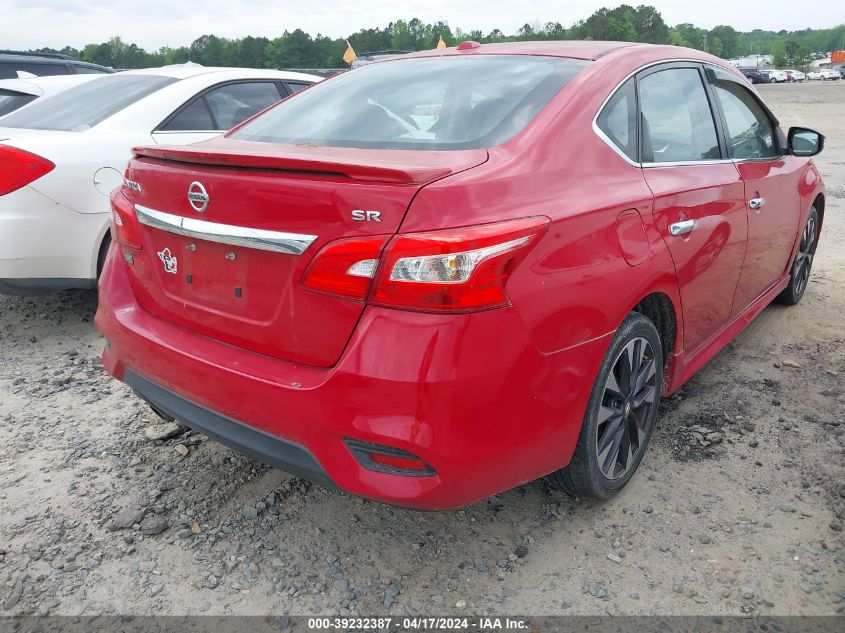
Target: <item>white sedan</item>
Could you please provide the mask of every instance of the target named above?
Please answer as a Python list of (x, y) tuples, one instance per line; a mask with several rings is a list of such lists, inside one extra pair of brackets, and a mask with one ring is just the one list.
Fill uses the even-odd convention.
[(841, 77), (840, 73), (833, 69), (825, 68), (817, 68), (807, 73), (807, 79), (812, 80), (837, 80)]
[(787, 81), (792, 82), (801, 82), (806, 80), (806, 74), (800, 71), (792, 69), (786, 69), (782, 71), (787, 75)]
[(133, 146), (155, 144), (184, 144), (205, 140), (230, 128), (285, 97), (322, 78), (310, 75), (272, 70), (208, 68), (190, 64), (105, 75), (51, 97), (46, 97), (0, 118), (0, 294), (36, 294), (49, 289), (93, 288), (109, 244), (109, 193), (122, 182), (124, 170)]
[(94, 79), (103, 75), (87, 74), (47, 76), (40, 77), (34, 76), (15, 79), (0, 79), (0, 117), (43, 97), (48, 97)]

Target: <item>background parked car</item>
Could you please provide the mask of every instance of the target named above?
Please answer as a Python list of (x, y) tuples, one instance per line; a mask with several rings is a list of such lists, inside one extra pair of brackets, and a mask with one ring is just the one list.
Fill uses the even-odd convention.
[(404, 50), (384, 50), (382, 51), (376, 51), (361, 53), (351, 65), (351, 68), (357, 68), (378, 61), (383, 61), (390, 58), (408, 54), (412, 51)]
[(770, 69), (761, 71), (764, 77), (766, 82), (771, 83), (783, 83), (787, 81), (787, 76), (785, 72), (780, 70)]
[(841, 78), (840, 72), (831, 68), (818, 68), (807, 73), (807, 79), (812, 80), (837, 80)]
[(786, 74), (788, 82), (801, 82), (806, 80), (806, 74), (800, 71), (791, 69), (787, 69), (783, 71)]
[(0, 51), (0, 79), (17, 78), (19, 70), (37, 76), (43, 76), (77, 74), (105, 74), (114, 73), (113, 69), (98, 65), (80, 61), (65, 55), (41, 53), (25, 53), (10, 51)]
[(230, 128), (301, 88), (321, 78), (310, 75), (261, 69), (208, 68), (191, 64), (107, 75), (32, 104), (0, 118), (0, 293), (21, 294), (41, 289), (93, 287), (108, 244), (109, 193), (123, 181), (123, 173), (133, 146), (152, 143), (183, 144), (208, 139)]
[(739, 70), (754, 84), (767, 83), (767, 79), (761, 71), (757, 68), (740, 68)]
[(46, 97), (63, 91), (96, 78), (95, 74), (86, 74), (82, 75), (73, 75), (38, 77), (34, 77), (23, 79), (6, 79), (0, 80), (0, 116), (7, 114), (42, 97)]

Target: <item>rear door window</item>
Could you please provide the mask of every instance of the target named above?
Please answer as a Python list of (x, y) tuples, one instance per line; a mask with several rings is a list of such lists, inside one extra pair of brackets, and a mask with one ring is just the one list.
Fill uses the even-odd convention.
[(714, 119), (698, 68), (670, 68), (647, 75), (639, 80), (638, 86), (641, 114), (641, 159), (643, 163), (690, 162), (719, 159), (721, 155)]
[(201, 94), (162, 126), (159, 130), (170, 132), (214, 131), (226, 131), (281, 99), (282, 95), (276, 82), (267, 81), (263, 82), (244, 82), (224, 85)]
[(231, 128), (279, 101), (283, 96), (275, 82), (246, 82), (222, 86), (208, 93), (205, 98), (216, 125), (214, 129), (223, 131)]
[(160, 128), (163, 131), (216, 131), (214, 122), (205, 100), (203, 97), (198, 97)]

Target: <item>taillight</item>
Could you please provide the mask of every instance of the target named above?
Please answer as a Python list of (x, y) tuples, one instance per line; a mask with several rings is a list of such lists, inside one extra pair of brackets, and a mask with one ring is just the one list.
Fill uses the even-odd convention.
[(511, 221), (447, 230), (397, 235), (384, 247), (390, 236), (343, 239), (327, 244), (314, 258), (303, 278), (303, 286), (310, 290), (362, 301), (369, 297), (369, 302), (384, 306), (411, 310), (441, 312), (467, 312), (509, 305), (504, 289), (508, 278), (546, 230), (550, 220), (544, 217), (533, 217)]
[(314, 258), (303, 278), (303, 285), (310, 290), (327, 293), (362, 301), (367, 295), (378, 265), (381, 251), (389, 236), (337, 240), (326, 245)]
[(384, 256), (371, 301), (375, 304), (412, 310), (444, 312), (465, 312), (499, 307), (510, 304), (504, 289), (508, 278), (537, 242), (548, 227), (549, 221), (546, 217), (534, 217), (510, 221), (448, 230), (398, 235), (391, 241)]
[(16, 191), (48, 173), (56, 167), (54, 163), (40, 156), (18, 148), (0, 144), (0, 196)]
[(112, 213), (111, 218), (111, 235), (113, 240), (125, 247), (136, 249), (142, 249), (142, 231), (135, 212), (133, 204), (125, 197), (120, 188), (116, 188), (110, 195)]

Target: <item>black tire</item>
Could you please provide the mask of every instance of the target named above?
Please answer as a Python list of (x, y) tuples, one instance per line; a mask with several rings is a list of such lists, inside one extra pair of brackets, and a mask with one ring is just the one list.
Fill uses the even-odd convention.
[[(548, 478), (554, 486), (574, 496), (581, 497), (607, 498), (617, 492), (627, 484), (639, 465), (647, 447), (657, 418), (658, 407), (663, 385), (663, 361), (662, 348), (658, 333), (652, 321), (641, 314), (635, 312), (628, 315), (616, 333), (598, 372), (590, 397), (573, 457), (568, 466), (551, 474)], [(636, 404), (638, 400), (650, 387), (652, 391), (642, 406)], [(635, 380), (623, 387), (629, 376), (639, 374), (645, 377), (641, 381)], [(629, 388), (640, 381), (643, 388)], [(644, 353), (641, 358), (632, 363), (640, 351)], [(648, 369), (646, 360), (653, 366)]]
[(788, 305), (795, 305), (800, 302), (807, 288), (818, 241), (819, 230), (818, 213), (814, 205), (810, 211), (809, 215), (801, 236), (801, 240), (791, 268), (789, 283), (785, 289), (777, 296), (776, 301), (781, 304)]

